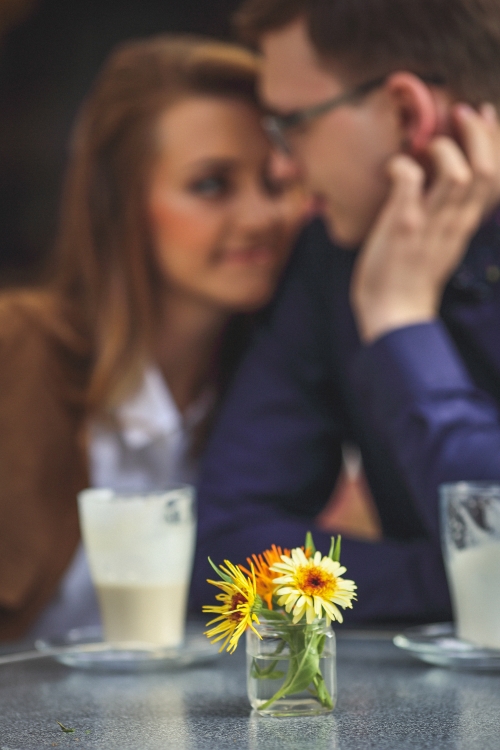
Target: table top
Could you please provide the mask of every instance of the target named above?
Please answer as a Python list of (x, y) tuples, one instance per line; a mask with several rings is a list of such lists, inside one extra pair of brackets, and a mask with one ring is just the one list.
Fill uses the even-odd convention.
[[(48, 658), (0, 666), (0, 750), (40, 750), (51, 747), (116, 750), (327, 750), (498, 750), (500, 743), (500, 674), (459, 672), (425, 665), (397, 649), (384, 632), (351, 632), (338, 630), (338, 705), (330, 716), (287, 719), (263, 718), (251, 713), (246, 695), (244, 643), (233, 656), (226, 654), (212, 664), (180, 671), (133, 674), (102, 674), (70, 669)], [(56, 721), (75, 729), (74, 733), (64, 734)]]

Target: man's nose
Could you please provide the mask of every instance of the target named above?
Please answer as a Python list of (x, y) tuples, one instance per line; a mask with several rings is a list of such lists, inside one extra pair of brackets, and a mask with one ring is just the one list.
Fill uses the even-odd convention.
[(270, 162), (270, 168), (271, 176), (278, 181), (283, 182), (294, 181), (300, 179), (301, 175), (301, 171), (299, 165), (294, 157), (277, 149), (272, 150)]

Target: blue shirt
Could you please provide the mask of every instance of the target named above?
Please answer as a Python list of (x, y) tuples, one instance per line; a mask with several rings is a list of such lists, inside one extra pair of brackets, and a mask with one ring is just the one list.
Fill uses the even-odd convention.
[(466, 479), (500, 479), (500, 268), (500, 227), (495, 220), (484, 226), (473, 240), (466, 257), (444, 294), (440, 321), (396, 330), (369, 346), (361, 345), (349, 302), (349, 286), (356, 255), (332, 246), (319, 220), (304, 232), (274, 302), (264, 313), (254, 339), (233, 382), (214, 429), (202, 467), (199, 489), (199, 536), (192, 591), (192, 605), (197, 608), (214, 597), (205, 579), (210, 576), (207, 555), (217, 563), (227, 558), (236, 564), (274, 544), (290, 547), (302, 545), (306, 531), (312, 529), (317, 547), (327, 553), (331, 539), (315, 528), (312, 520), (328, 500), (341, 469), (341, 442), (348, 440), (360, 446), (365, 470), (381, 519), (385, 539), (375, 543), (343, 538), (342, 562), (358, 585), (358, 602), (345, 615), (350, 621), (442, 620), (451, 617), (450, 604), (439, 541), (436, 487), (443, 481)]

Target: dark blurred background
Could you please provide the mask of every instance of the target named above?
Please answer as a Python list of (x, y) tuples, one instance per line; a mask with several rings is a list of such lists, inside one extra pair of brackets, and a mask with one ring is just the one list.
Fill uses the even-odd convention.
[(125, 39), (163, 32), (180, 32), (199, 33), (225, 39), (231, 36), (230, 16), (241, 0), (0, 0), (0, 285), (28, 281), (36, 277), (53, 242), (68, 137), (77, 108), (105, 57), (116, 43)]

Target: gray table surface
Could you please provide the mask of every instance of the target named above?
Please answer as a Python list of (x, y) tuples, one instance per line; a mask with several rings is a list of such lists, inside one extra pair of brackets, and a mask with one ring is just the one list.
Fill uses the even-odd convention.
[[(262, 718), (251, 713), (246, 695), (243, 643), (233, 656), (225, 655), (212, 665), (175, 672), (161, 672), (130, 675), (89, 673), (68, 668), (48, 658), (0, 666), (0, 750), (37, 750), (50, 747), (113, 750), (224, 750), (228, 749), (271, 750), (433, 750), (500, 750), (500, 674), (458, 672), (424, 665), (397, 649), (383, 633), (338, 633), (338, 704), (333, 714), (322, 717), (287, 719)], [(73, 734), (63, 734), (56, 721), (76, 729)]]

